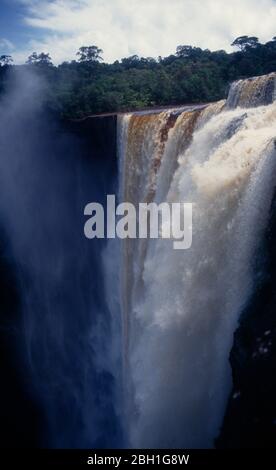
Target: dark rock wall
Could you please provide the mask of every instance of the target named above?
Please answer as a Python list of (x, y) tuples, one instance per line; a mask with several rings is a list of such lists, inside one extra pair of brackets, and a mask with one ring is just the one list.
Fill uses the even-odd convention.
[(234, 342), (230, 357), (233, 380), (233, 389), (229, 400), (221, 433), (217, 441), (217, 448), (257, 448), (274, 447), (276, 442), (276, 243), (276, 195), (271, 208), (270, 222), (266, 231), (264, 242), (261, 248), (256, 261), (256, 289), (248, 306), (241, 317), (239, 326), (234, 336)]

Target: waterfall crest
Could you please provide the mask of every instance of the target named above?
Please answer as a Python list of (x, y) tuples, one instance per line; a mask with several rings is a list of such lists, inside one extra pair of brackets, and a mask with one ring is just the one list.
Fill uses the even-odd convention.
[[(184, 447), (212, 447), (220, 427), (231, 386), (231, 371), (228, 359), (234, 332), (241, 312), (250, 297), (254, 280), (254, 254), (259, 245), (266, 224), (273, 192), (276, 168), (275, 159), (276, 115), (275, 91), (275, 74), (238, 82), (232, 85), (228, 99), (211, 105), (167, 110), (160, 113), (122, 115), (119, 120), (120, 197), (127, 202), (193, 202), (193, 244), (191, 248), (180, 253), (172, 249), (172, 240), (123, 240), (121, 254), (121, 303), (124, 345), (128, 434), (130, 438), (130, 446), (139, 447), (179, 448)], [(265, 107), (257, 105), (271, 103)]]
[(229, 108), (235, 108), (239, 106), (245, 108), (256, 106), (271, 104), (276, 98), (276, 73), (274, 72), (267, 75), (256, 77), (249, 78), (245, 80), (240, 80), (236, 81), (232, 84), (230, 89), (229, 94), (226, 105)]

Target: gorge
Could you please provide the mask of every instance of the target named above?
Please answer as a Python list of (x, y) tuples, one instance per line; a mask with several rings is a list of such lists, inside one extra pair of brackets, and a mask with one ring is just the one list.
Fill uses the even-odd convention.
[[(271, 378), (275, 369), (275, 312), (276, 253), (272, 243), (275, 235), (276, 117), (276, 73), (232, 83), (227, 100), (209, 104), (89, 118), (82, 120), (59, 123), (47, 116), (34, 91), (41, 88), (37, 80), (19, 82), (0, 105), (1, 257), (1, 289), (5, 294), (1, 301), (1, 336), (5, 345), (3, 363), (5, 387), (1, 391), (1, 406), (8, 411), (0, 429), (9, 447), (15, 438), (24, 446), (101, 448), (110, 447), (157, 448), (240, 447), (272, 442), (275, 437), (275, 379)], [(83, 209), (89, 201), (103, 202), (108, 194), (115, 193), (119, 202), (133, 203), (193, 202), (193, 244), (188, 250), (172, 250), (172, 239), (86, 240), (83, 234)]]

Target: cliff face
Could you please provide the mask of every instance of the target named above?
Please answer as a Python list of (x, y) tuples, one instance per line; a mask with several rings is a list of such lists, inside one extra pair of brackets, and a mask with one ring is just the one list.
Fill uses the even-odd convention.
[(276, 440), (276, 405), (275, 401), (276, 393), (276, 248), (275, 244), (276, 232), (276, 198), (274, 197), (269, 224), (265, 235), (264, 244), (256, 262), (256, 289), (248, 306), (241, 318), (239, 326), (235, 333), (230, 359), (233, 379), (233, 389), (228, 404), (220, 436), (217, 441), (217, 448), (254, 448), (274, 447)]
[(82, 150), (87, 156), (87, 158), (93, 158), (93, 162), (98, 161), (104, 165), (107, 171), (107, 179), (111, 176), (112, 178), (116, 177), (117, 165), (116, 159), (117, 149), (117, 114), (110, 114), (112, 115), (94, 116), (82, 120), (70, 121), (65, 121), (63, 124), (65, 129), (71, 134), (75, 135), (80, 141)]

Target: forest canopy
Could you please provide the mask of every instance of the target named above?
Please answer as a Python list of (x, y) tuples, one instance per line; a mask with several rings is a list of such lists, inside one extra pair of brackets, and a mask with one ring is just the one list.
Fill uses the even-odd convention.
[(33, 52), (26, 60), (25, 65), (13, 65), (13, 58), (6, 54), (0, 54), (0, 94), (5, 88), (9, 80), (9, 69), (30, 68), (43, 77), (46, 85), (46, 103), (50, 110), (58, 113), (61, 117), (69, 119), (81, 118), (92, 114), (135, 110), (149, 107), (211, 102), (224, 98), (232, 81), (241, 78), (265, 74), (276, 71), (276, 36), (264, 45), (260, 43), (257, 37), (241, 36), (232, 42), (233, 52), (227, 54), (224, 50), (212, 51), (189, 45), (179, 45), (175, 53), (166, 57), (140, 57), (136, 55), (118, 60), (111, 64), (104, 63), (102, 59), (103, 50), (96, 46), (82, 46), (76, 54), (76, 59), (54, 66), (50, 55), (45, 52)]

